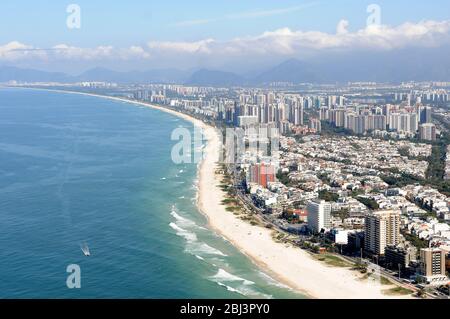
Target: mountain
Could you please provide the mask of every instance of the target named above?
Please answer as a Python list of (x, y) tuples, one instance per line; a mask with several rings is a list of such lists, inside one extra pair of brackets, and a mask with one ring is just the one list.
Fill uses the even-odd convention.
[(191, 72), (172, 69), (158, 69), (146, 71), (138, 71), (120, 72), (111, 70), (104, 68), (97, 68), (91, 69), (77, 76), (73, 76), (62, 73), (58, 73), (50, 72), (6, 66), (0, 68), (0, 82), (7, 82), (12, 80), (26, 82), (54, 82), (69, 83), (85, 81), (93, 81), (114, 82), (123, 84), (142, 83), (183, 83), (190, 76)]
[(188, 85), (207, 86), (235, 86), (242, 85), (246, 83), (246, 79), (234, 73), (228, 72), (202, 69), (193, 73), (189, 79), (184, 83)]
[(114, 71), (104, 68), (94, 68), (83, 73), (76, 78), (80, 81), (95, 81), (112, 82), (128, 84), (135, 83), (180, 83), (185, 81), (190, 76), (190, 72), (173, 69), (158, 69), (146, 71), (136, 71), (122, 72)]
[(21, 81), (26, 82), (59, 82), (63, 83), (72, 82), (73, 78), (63, 73), (58, 73), (41, 71), (32, 69), (23, 69), (15, 67), (8, 66), (0, 67), (0, 82), (7, 82), (13, 80)]
[(294, 59), (290, 59), (264, 72), (252, 79), (252, 83), (257, 84), (261, 84), (273, 82), (288, 82), (297, 83), (304, 82), (302, 83), (321, 82), (321, 76), (314, 70), (314, 66), (308, 63)]
[(396, 51), (355, 51), (351, 53), (341, 52), (327, 52), (304, 61), (290, 59), (266, 70), (256, 71), (243, 75), (225, 71), (204, 69), (185, 71), (174, 69), (157, 69), (145, 71), (137, 71), (119, 72), (104, 68), (97, 68), (91, 69), (77, 76), (73, 76), (62, 73), (49, 72), (6, 66), (0, 67), (0, 82), (15, 80), (25, 82), (60, 82), (65, 83), (85, 81), (94, 81), (115, 82), (121, 84), (172, 83), (202, 86), (223, 86), (262, 85), (275, 82), (310, 83), (345, 83), (351, 81), (393, 82), (397, 83), (405, 81), (450, 81), (450, 59), (446, 56), (450, 50), (450, 46), (430, 52), (423, 48), (408, 48)]

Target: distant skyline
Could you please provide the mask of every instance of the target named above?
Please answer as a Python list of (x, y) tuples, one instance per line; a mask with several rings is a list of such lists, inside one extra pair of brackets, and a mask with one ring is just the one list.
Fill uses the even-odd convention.
[[(350, 0), (334, 1), (330, 0), (306, 1), (197, 1), (193, 2), (179, 1), (133, 1), (123, 2), (75, 0), (66, 2), (45, 0), (30, 1), (4, 0), (0, 4), (0, 17), (3, 31), (0, 35), (0, 65), (14, 66), (77, 74), (94, 67), (105, 67), (120, 71), (161, 68), (194, 69), (204, 68), (226, 70), (243, 73), (250, 72), (293, 58), (307, 61), (327, 58), (337, 54), (341, 56), (359, 54), (398, 53), (398, 59), (407, 49), (433, 53), (450, 48), (450, 3), (444, 0), (430, 1), (372, 1)], [(65, 12), (71, 3), (80, 7), (80, 28), (69, 28), (66, 20), (75, 13)], [(371, 7), (376, 11), (366, 12), (370, 4), (376, 4), (380, 9), (380, 24), (376, 24), (378, 18), (377, 7)], [(367, 26), (368, 18), (373, 23)]]

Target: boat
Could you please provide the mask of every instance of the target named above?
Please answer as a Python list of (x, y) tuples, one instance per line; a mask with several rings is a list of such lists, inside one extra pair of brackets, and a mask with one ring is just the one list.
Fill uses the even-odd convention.
[(81, 249), (84, 255), (86, 256), (90, 256), (90, 253), (88, 245), (85, 243), (81, 245)]

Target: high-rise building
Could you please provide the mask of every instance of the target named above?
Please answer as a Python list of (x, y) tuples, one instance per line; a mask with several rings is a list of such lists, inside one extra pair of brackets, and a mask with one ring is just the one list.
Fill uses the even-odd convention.
[(310, 118), (309, 121), (309, 127), (314, 130), (318, 133), (321, 132), (321, 121), (318, 119), (314, 118)]
[(303, 125), (303, 105), (297, 105), (295, 106), (294, 107), (294, 125)]
[(354, 133), (359, 134), (364, 134), (367, 130), (368, 125), (367, 124), (367, 117), (363, 115), (359, 115), (355, 118), (355, 122)]
[(399, 244), (400, 240), (400, 211), (392, 210), (387, 210), (385, 211), (376, 211), (366, 216), (365, 221), (365, 250), (370, 253), (378, 255), (384, 255), (386, 246), (391, 245), (395, 246)]
[(445, 251), (441, 249), (437, 248), (427, 248), (420, 250), (420, 268), (422, 277), (426, 279), (427, 283), (437, 285), (447, 284), (449, 281), (446, 275), (445, 260)]
[(395, 270), (399, 270), (403, 271), (408, 268), (411, 261), (416, 261), (417, 253), (417, 249), (413, 246), (406, 247), (390, 246), (385, 247), (385, 261), (388, 268)]
[(426, 124), (421, 124), (419, 127), (419, 137), (421, 140), (434, 141), (436, 140), (436, 128), (434, 124), (432, 123), (424, 123)]
[(345, 121), (345, 109), (331, 109), (333, 110), (329, 110), (329, 116), (330, 122), (336, 126), (337, 127), (344, 127)]
[(321, 108), (320, 108), (319, 112), (319, 116), (320, 120), (328, 120), (329, 118), (329, 112), (328, 108), (323, 107)]
[(249, 170), (249, 182), (258, 184), (266, 188), (269, 182), (274, 182), (276, 179), (275, 167), (273, 165), (269, 164), (262, 163), (258, 163), (251, 166)]
[(367, 129), (370, 130), (382, 130), (382, 131), (386, 130), (386, 116), (382, 115), (369, 115), (368, 118), (368, 125)]
[(307, 206), (308, 218), (308, 227), (315, 233), (319, 233), (322, 229), (326, 230), (331, 228), (331, 204), (326, 202), (322, 200), (315, 200), (309, 202)]
[(432, 112), (431, 111), (431, 107), (422, 107), (419, 109), (420, 115), (420, 122), (421, 124), (426, 123), (431, 123), (432, 119), (431, 116)]

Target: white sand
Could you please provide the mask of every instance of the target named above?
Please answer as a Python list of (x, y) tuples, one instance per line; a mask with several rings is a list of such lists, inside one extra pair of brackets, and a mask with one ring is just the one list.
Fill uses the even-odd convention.
[(225, 197), (224, 192), (219, 188), (220, 178), (215, 172), (218, 167), (219, 155), (222, 146), (219, 134), (217, 130), (190, 116), (147, 103), (131, 101), (120, 98), (84, 93), (60, 91), (66, 93), (71, 93), (95, 96), (149, 107), (173, 114), (186, 120), (190, 121), (204, 130), (204, 135), (208, 142), (205, 149), (206, 154), (199, 171), (199, 193), (198, 204), (199, 208), (207, 217), (211, 228), (223, 236), (250, 258), (263, 270), (281, 282), (302, 293), (314, 298), (353, 299), (394, 298), (408, 298), (408, 296), (387, 296), (381, 291), (392, 287), (368, 280), (361, 280), (361, 274), (346, 268), (334, 267), (327, 266), (322, 262), (316, 260), (308, 253), (298, 248), (275, 242), (272, 238), (270, 229), (259, 226), (253, 226), (237, 217), (231, 212), (226, 211), (225, 206), (220, 203)]

